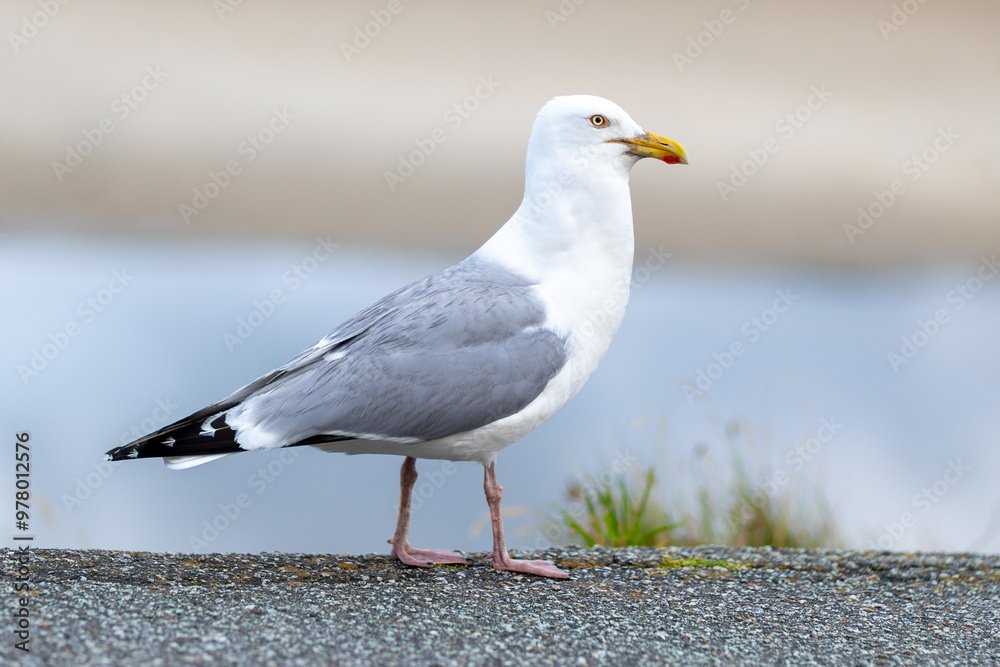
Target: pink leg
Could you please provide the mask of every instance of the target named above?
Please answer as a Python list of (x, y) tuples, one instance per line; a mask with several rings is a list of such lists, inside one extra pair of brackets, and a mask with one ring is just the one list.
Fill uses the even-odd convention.
[(400, 482), (401, 490), (399, 511), (395, 536), (387, 542), (393, 545), (391, 555), (407, 565), (419, 567), (430, 567), (436, 564), (450, 564), (467, 565), (472, 561), (458, 553), (449, 551), (424, 550), (411, 547), (408, 541), (408, 527), (412, 490), (417, 478), (415, 459), (411, 457), (406, 457), (400, 471)]
[(502, 488), (497, 482), (494, 462), (485, 467), (485, 476), (484, 487), (491, 517), (494, 544), (492, 556), (494, 569), (519, 572), (552, 578), (569, 579), (569, 574), (559, 569), (551, 561), (538, 561), (516, 560), (510, 557), (506, 548), (500, 504), (502, 496)]

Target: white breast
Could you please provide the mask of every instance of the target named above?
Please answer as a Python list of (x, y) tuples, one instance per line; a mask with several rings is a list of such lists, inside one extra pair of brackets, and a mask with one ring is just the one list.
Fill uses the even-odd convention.
[(535, 221), (519, 221), (517, 213), (478, 253), (536, 281), (535, 293), (545, 305), (546, 320), (543, 326), (554, 331), (566, 340), (567, 358), (565, 365), (535, 400), (518, 413), (476, 430), (437, 441), (408, 446), (425, 452), (417, 455), (432, 458), (458, 458), (489, 463), (499, 450), (521, 438), (551, 417), (579, 392), (604, 358), (622, 322), (628, 300), (634, 248), (630, 202), (626, 183), (622, 183), (623, 197), (607, 197), (590, 209), (586, 220), (576, 220), (572, 214), (547, 219), (549, 234), (525, 233)]

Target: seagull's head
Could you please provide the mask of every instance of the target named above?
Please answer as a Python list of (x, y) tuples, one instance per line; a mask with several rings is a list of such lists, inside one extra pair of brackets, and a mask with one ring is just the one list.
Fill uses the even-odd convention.
[(641, 158), (650, 157), (672, 164), (687, 164), (686, 152), (678, 142), (644, 131), (620, 106), (604, 98), (588, 95), (573, 95), (553, 98), (540, 111), (533, 126), (529, 143), (529, 165), (535, 159), (543, 156), (576, 165), (582, 160), (603, 156), (627, 170)]

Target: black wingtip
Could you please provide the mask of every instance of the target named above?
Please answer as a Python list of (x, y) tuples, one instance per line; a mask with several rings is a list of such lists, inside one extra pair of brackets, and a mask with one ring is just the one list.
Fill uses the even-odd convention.
[(119, 461), (143, 458), (156, 458), (229, 453), (243, 451), (235, 440), (235, 434), (225, 421), (225, 416), (220, 414), (206, 424), (205, 420), (197, 413), (130, 443), (109, 450), (105, 456), (108, 461)]
[[(136, 447), (131, 445), (120, 446), (105, 453), (104, 461), (116, 461), (125, 460), (129, 458), (137, 458), (138, 454), (138, 451)], [(130, 452), (135, 452), (134, 456), (130, 456)]]
[[(226, 422), (224, 413), (217, 413), (215, 417), (207, 416), (202, 412), (194, 414), (137, 440), (110, 450), (105, 454), (105, 461), (122, 461), (136, 459), (190, 456), (234, 453), (246, 451), (235, 441), (236, 434)], [(354, 439), (346, 436), (328, 435), (315, 435), (284, 446), (289, 447), (320, 444)]]
[(141, 458), (147, 458), (156, 457), (162, 455), (152, 452), (150, 448), (143, 445), (147, 444), (136, 440), (135, 442), (115, 448), (105, 453), (105, 461), (120, 461)]

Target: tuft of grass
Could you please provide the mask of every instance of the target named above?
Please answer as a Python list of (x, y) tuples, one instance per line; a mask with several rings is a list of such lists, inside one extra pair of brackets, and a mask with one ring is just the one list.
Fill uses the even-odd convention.
[(637, 506), (633, 498), (636, 493), (628, 491), (630, 484), (622, 475), (613, 483), (605, 483), (596, 488), (577, 484), (568, 493), (571, 499), (581, 501), (586, 509), (585, 516), (578, 521), (567, 508), (559, 508), (562, 522), (588, 546), (598, 545), (619, 547), (630, 546), (656, 546), (659, 542), (658, 536), (673, 529), (676, 525), (662, 524), (659, 519), (662, 514), (657, 505), (653, 512), (649, 512), (650, 493), (654, 485), (654, 472), (650, 467), (645, 476), (645, 485), (639, 493), (639, 500)]
[[(776, 470), (771, 466), (769, 452), (761, 450), (759, 433), (743, 422), (732, 420), (725, 424), (726, 446), (713, 448), (704, 443), (695, 448), (693, 460), (688, 466), (668, 466), (672, 476), (666, 480), (674, 494), (668, 504), (652, 492), (657, 475), (652, 467), (641, 474), (631, 468), (611, 481), (595, 482), (591, 475), (570, 483), (564, 495), (567, 503), (558, 509), (561, 525), (572, 541), (581, 540), (588, 546), (691, 546), (701, 544), (716, 544), (734, 546), (817, 547), (835, 548), (841, 544), (838, 530), (820, 482), (786, 470)], [(721, 464), (714, 455), (718, 450), (724, 455)]]

